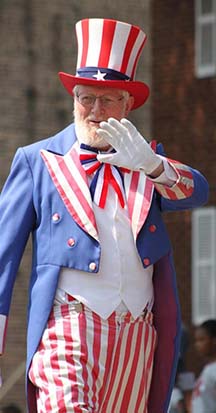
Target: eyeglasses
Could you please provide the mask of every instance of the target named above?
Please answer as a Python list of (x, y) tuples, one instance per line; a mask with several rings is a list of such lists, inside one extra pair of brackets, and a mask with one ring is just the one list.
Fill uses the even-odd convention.
[(102, 106), (106, 108), (111, 108), (111, 107), (124, 99), (124, 96), (121, 96), (117, 97), (105, 95), (99, 96), (88, 94), (81, 93), (81, 94), (78, 95), (78, 94), (75, 95), (79, 103), (85, 107), (93, 107), (96, 101), (96, 99), (99, 99)]

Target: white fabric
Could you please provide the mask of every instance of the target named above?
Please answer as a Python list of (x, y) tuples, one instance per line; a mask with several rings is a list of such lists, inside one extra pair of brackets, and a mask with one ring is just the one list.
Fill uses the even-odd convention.
[(0, 354), (2, 354), (4, 349), (3, 350), (4, 343), (4, 339), (6, 331), (6, 329), (7, 317), (4, 315), (0, 315)]
[(153, 318), (151, 312), (134, 320), (129, 312), (119, 316), (113, 313), (109, 320), (103, 320), (90, 310), (81, 304), (77, 306), (73, 302), (66, 305), (54, 305), (37, 351), (34, 355), (29, 371), (29, 377), (31, 381), (37, 388), (37, 413), (44, 413), (85, 413), (89, 412), (100, 413), (147, 413), (147, 404), (152, 374), (154, 354), (157, 338), (156, 331), (152, 324)]
[[(152, 282), (153, 266), (144, 269), (134, 243), (126, 206), (122, 209), (118, 201), (117, 196), (112, 187), (110, 187), (108, 192), (107, 201), (104, 209), (99, 208), (97, 205), (93, 204), (94, 212), (96, 219), (102, 251), (99, 272), (95, 274), (91, 275), (83, 271), (79, 271), (67, 268), (62, 268), (60, 275), (58, 287), (80, 301), (103, 318), (108, 318), (111, 313), (118, 308), (119, 312), (124, 312), (127, 307), (135, 318), (142, 313), (143, 308), (147, 305), (148, 309), (151, 310), (154, 302), (154, 295)], [(157, 182), (169, 185), (174, 183), (173, 169), (164, 159), (165, 171), (161, 176), (157, 178)]]
[(192, 397), (192, 413), (216, 413), (216, 361), (205, 366), (202, 372), (195, 385)]
[(106, 319), (119, 305), (122, 300), (135, 318), (140, 315), (147, 302), (150, 310), (153, 304), (153, 290), (152, 279), (153, 267), (151, 266), (144, 270), (136, 248), (135, 247), (129, 220), (126, 208), (122, 209), (119, 204), (117, 196), (113, 189), (110, 186), (104, 210), (93, 204), (94, 212), (96, 219), (101, 247), (101, 256), (99, 273), (91, 275), (83, 271), (77, 271), (66, 268), (63, 268), (60, 275), (59, 287), (75, 297), (102, 317)]
[(159, 184), (165, 185), (171, 187), (175, 184), (178, 178), (177, 174), (172, 166), (172, 165), (169, 164), (165, 157), (158, 155), (162, 161), (163, 162), (164, 170), (159, 177), (155, 178), (151, 178), (152, 181)]
[(161, 163), (161, 159), (153, 150), (149, 144), (130, 121), (126, 119), (119, 121), (113, 118), (109, 118), (107, 122), (101, 122), (100, 127), (97, 131), (98, 135), (107, 141), (117, 152), (110, 154), (99, 154), (97, 157), (99, 161), (109, 163), (120, 167), (124, 167), (133, 170), (138, 170), (142, 169), (149, 176), (154, 170), (158, 168)]
[(174, 386), (171, 396), (170, 404), (168, 409), (168, 413), (177, 413), (179, 412), (178, 403), (184, 400), (184, 398), (183, 394), (180, 389), (179, 389), (175, 387)]

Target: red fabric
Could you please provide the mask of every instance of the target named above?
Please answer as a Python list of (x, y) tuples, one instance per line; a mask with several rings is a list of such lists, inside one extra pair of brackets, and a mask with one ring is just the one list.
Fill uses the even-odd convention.
[(119, 316), (114, 312), (107, 320), (103, 320), (99, 316), (83, 306), (76, 313), (74, 303), (54, 306), (37, 352), (34, 357), (29, 372), (30, 379), (38, 388), (37, 413), (79, 413), (90, 411), (97, 413), (147, 413), (147, 399), (150, 386), (154, 351), (156, 343), (156, 332), (152, 325), (152, 313), (147, 313), (135, 320), (129, 312)]

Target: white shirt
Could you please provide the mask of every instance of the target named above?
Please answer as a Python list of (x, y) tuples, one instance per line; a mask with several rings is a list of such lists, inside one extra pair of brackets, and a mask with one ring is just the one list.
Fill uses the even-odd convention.
[[(134, 318), (138, 317), (146, 306), (150, 311), (154, 301), (154, 295), (152, 279), (153, 271), (153, 266), (144, 269), (139, 255), (137, 251), (132, 233), (126, 205), (123, 209), (119, 203), (117, 195), (110, 184), (104, 210), (93, 203), (93, 208), (96, 220), (101, 248), (101, 258), (99, 271), (93, 275), (80, 271), (62, 267), (59, 280), (58, 288), (68, 293), (105, 319), (107, 319), (117, 308), (123, 311), (129, 309)], [(166, 161), (164, 161), (165, 171), (157, 180), (158, 183), (172, 184), (176, 179), (176, 174)]]
[(193, 391), (192, 400), (192, 413), (216, 413), (216, 361), (205, 366), (202, 372), (196, 383)]
[(171, 395), (170, 404), (168, 409), (168, 413), (178, 413), (179, 411), (179, 410), (178, 406), (179, 402), (184, 401), (184, 397), (182, 391), (176, 387), (174, 387)]

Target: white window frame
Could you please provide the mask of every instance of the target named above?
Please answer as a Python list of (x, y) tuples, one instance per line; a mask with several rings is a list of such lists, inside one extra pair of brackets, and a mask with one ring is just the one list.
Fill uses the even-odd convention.
[[(216, 1), (212, 0), (212, 12), (207, 14), (202, 14), (202, 2), (206, 0), (195, 0), (195, 73), (198, 78), (202, 78), (209, 77), (216, 75)], [(212, 26), (212, 62), (208, 64), (202, 63), (203, 44), (202, 37), (202, 29), (206, 25)]]
[(204, 207), (193, 210), (192, 215), (192, 321), (194, 325), (199, 324), (209, 318), (216, 318), (216, 207)]

